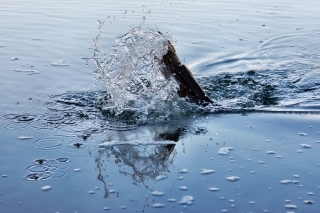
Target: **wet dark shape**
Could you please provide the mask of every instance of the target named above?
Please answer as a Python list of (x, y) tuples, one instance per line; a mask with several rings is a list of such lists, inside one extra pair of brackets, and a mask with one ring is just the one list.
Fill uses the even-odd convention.
[(30, 174), (26, 175), (27, 180), (39, 180), (40, 176), (36, 173), (32, 173), (34, 174)]
[(178, 142), (180, 137), (186, 133), (186, 128), (184, 127), (179, 127), (181, 128), (177, 128), (172, 131), (160, 132), (156, 132), (154, 137), (155, 141), (171, 141)]
[(71, 145), (73, 146), (71, 147), (78, 148), (82, 148), (86, 145), (82, 143), (75, 143)]
[(206, 105), (214, 103), (203, 90), (197, 82), (191, 72), (186, 66), (182, 64), (172, 44), (168, 40), (168, 52), (163, 56), (162, 60), (166, 67), (161, 71), (168, 80), (172, 75), (179, 85), (179, 90), (177, 91), (180, 97), (187, 97), (190, 101), (195, 103), (199, 105)]
[(46, 163), (49, 161), (45, 159), (37, 159), (33, 161), (35, 162), (33, 163), (41, 165)]

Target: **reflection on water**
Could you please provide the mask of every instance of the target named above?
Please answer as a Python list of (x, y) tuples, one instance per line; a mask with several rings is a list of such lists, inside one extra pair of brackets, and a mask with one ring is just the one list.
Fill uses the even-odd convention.
[(139, 145), (137, 146), (128, 144), (126, 145), (118, 145), (110, 146), (106, 148), (100, 149), (97, 157), (95, 161), (99, 172), (98, 179), (103, 182), (106, 191), (105, 198), (108, 197), (108, 191), (106, 181), (104, 180), (107, 175), (102, 172), (108, 170), (103, 168), (107, 166), (102, 163), (104, 162), (113, 162), (118, 165), (119, 173), (129, 177), (135, 185), (139, 183), (143, 184), (147, 188), (149, 188), (145, 183), (146, 180), (154, 180), (165, 172), (168, 172), (169, 165), (172, 163), (175, 153), (173, 153), (175, 144), (159, 145)]

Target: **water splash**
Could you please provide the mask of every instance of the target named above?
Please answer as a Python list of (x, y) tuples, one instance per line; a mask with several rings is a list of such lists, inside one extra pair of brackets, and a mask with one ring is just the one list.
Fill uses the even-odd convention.
[[(115, 43), (110, 51), (104, 51), (104, 49), (100, 44), (102, 31), (100, 30), (99, 34), (94, 41), (95, 47), (94, 55), (93, 59), (98, 68), (95, 72), (97, 78), (105, 83), (108, 95), (101, 99), (99, 105), (103, 111), (110, 115), (117, 116), (122, 115), (122, 117), (129, 116), (135, 120), (144, 122), (153, 118), (157, 118), (159, 120), (163, 120), (175, 114), (179, 111), (181, 103), (176, 92), (178, 84), (174, 81), (168, 81), (161, 72), (163, 66), (160, 62), (163, 56), (167, 51), (167, 42), (173, 40), (169, 34), (163, 34), (155, 30), (140, 25), (131, 29), (128, 33), (115, 39)], [(99, 29), (102, 29), (104, 23), (100, 22)]]

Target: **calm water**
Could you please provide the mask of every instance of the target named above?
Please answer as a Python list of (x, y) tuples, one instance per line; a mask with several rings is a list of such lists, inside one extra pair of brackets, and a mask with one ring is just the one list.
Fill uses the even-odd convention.
[[(1, 144), (0, 151), (0, 212), (219, 212), (319, 212), (320, 168), (320, 115), (319, 111), (320, 75), (319, 60), (320, 56), (319, 1), (267, 1), (256, 3), (249, 1), (239, 3), (232, 1), (210, 2), (204, 1), (163, 1), (156, 3), (149, 1), (111, 1), (67, 1), (13, 1), (0, 3), (0, 119)], [(195, 76), (210, 96), (230, 113), (224, 113), (215, 109), (200, 109), (180, 100), (177, 105), (173, 99), (168, 106), (156, 101), (157, 114), (148, 113), (138, 120), (129, 115), (113, 116), (101, 101), (110, 85), (98, 80), (97, 67), (92, 58), (97, 46), (100, 54), (112, 49), (115, 40), (139, 25), (160, 31), (170, 36), (180, 57), (192, 70)], [(97, 21), (107, 21), (99, 34)], [(100, 44), (93, 41), (100, 34)]]

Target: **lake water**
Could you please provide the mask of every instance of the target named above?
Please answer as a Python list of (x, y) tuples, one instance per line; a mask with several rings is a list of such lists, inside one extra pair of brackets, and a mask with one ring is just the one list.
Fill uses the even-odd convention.
[[(319, 212), (320, 174), (320, 42), (319, 15), (320, 1), (214, 1), (134, 1), (13, 1), (0, 3), (0, 134), (0, 212), (227, 212)], [(180, 58), (192, 71), (195, 77), (211, 98), (218, 103), (220, 107), (199, 107), (170, 95), (168, 90), (160, 89), (161, 81), (156, 77), (151, 78), (155, 87), (147, 93), (134, 96), (120, 94), (113, 108), (106, 104), (103, 97), (117, 84), (120, 89), (127, 84), (125, 80), (117, 81), (108, 75), (107, 63), (114, 50), (129, 50), (122, 65), (132, 65), (136, 56), (129, 51), (133, 48), (126, 42), (120, 49), (119, 40), (135, 35), (132, 29), (137, 29), (135, 37), (141, 42), (137, 48), (158, 51), (156, 32), (160, 31), (172, 41)], [(145, 38), (151, 38), (150, 43), (145, 42)]]

